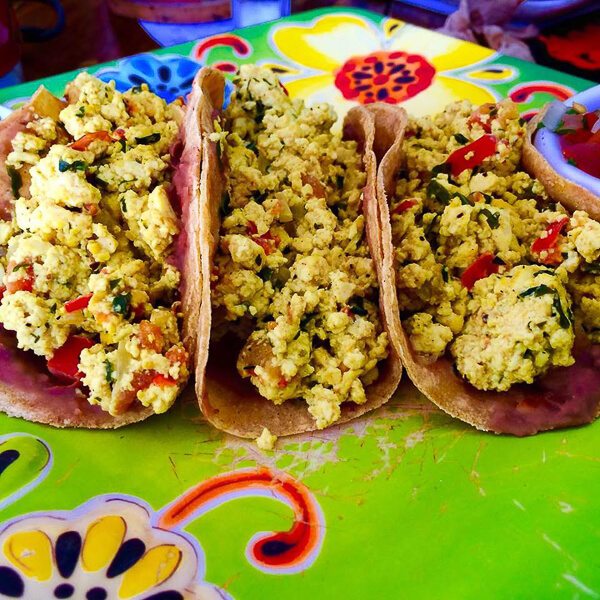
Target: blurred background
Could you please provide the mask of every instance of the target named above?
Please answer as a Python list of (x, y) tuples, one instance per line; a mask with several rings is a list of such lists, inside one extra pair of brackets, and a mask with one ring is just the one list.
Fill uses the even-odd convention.
[(350, 6), (368, 9), (433, 29), (443, 28), (446, 33), (467, 39), (595, 81), (600, 80), (600, 0), (448, 0), (376, 0), (328, 2), (313, 0), (0, 0), (0, 86), (35, 79), (153, 49), (199, 38), (244, 26), (276, 19), (289, 13), (330, 6)]

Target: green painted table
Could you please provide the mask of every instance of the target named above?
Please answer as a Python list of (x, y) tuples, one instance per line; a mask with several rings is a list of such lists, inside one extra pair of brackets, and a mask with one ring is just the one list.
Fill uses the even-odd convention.
[[(323, 432), (280, 440), (275, 451), (262, 454), (253, 443), (222, 434), (204, 423), (193, 399), (181, 400), (169, 413), (118, 431), (62, 431), (0, 416), (0, 598), (128, 598), (174, 600), (185, 597), (287, 598), (600, 598), (600, 465), (599, 424), (522, 439), (482, 434), (433, 409), (406, 380), (386, 407), (358, 421)], [(229, 73), (243, 62), (263, 62), (278, 71), (291, 95), (333, 103), (341, 114), (354, 103), (376, 99), (403, 104), (414, 114), (429, 113), (460, 97), (479, 103), (510, 96), (528, 116), (549, 99), (564, 99), (590, 83), (367, 12), (339, 10), (313, 12), (90, 69), (123, 89), (144, 81), (168, 100), (186, 93), (199, 64), (211, 64)], [(406, 64), (403, 80), (393, 87), (386, 78), (353, 81), (351, 72), (379, 56)], [(0, 91), (2, 107), (14, 108), (35, 90), (37, 82)], [(42, 82), (58, 94), (72, 73)]]

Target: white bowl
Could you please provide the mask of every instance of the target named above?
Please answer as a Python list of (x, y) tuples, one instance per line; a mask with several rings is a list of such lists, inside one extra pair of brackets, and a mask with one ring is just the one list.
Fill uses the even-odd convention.
[[(574, 182), (590, 191), (600, 197), (600, 179), (593, 176), (568, 163), (563, 155), (558, 135), (547, 128), (541, 128), (535, 135), (535, 146), (558, 174)], [(600, 110), (600, 84), (565, 100), (564, 105), (570, 107), (575, 102), (584, 105), (588, 111)]]

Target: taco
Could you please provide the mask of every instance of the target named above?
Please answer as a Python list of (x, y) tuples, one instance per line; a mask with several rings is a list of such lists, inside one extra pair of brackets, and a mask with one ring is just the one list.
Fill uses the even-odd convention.
[(446, 412), (482, 430), (519, 435), (591, 422), (599, 413), (600, 397), (600, 226), (571, 199), (572, 214), (562, 205), (551, 201), (544, 186), (521, 168), (526, 127), (513, 103), (505, 101), (475, 109), (467, 102), (452, 103), (440, 115), (408, 120), (403, 110), (391, 106), (376, 112), (377, 132), (386, 132), (388, 144), (379, 144), (380, 152), (386, 151), (379, 165), (377, 185), (382, 232), (384, 306), (394, 342), (409, 376), (419, 390)]
[(306, 106), (301, 100), (292, 100), (271, 70), (245, 64), (234, 80), (235, 90), (223, 112), (223, 76), (206, 69), (203, 107), (205, 138), (201, 176), (207, 216), (201, 233), (202, 253), (211, 260), (202, 263), (205, 288), (213, 309), (200, 327), (213, 327), (205, 377), (197, 367), (196, 388), (204, 416), (216, 427), (242, 437), (257, 437), (266, 428), (277, 437), (322, 428), (357, 417), (387, 401), (396, 389), (402, 369), (389, 340), (379, 287), (379, 225), (374, 186), (373, 119), (363, 108), (352, 109), (344, 121), (344, 134), (332, 132), (337, 117), (329, 105)]
[[(121, 426), (167, 410), (185, 385), (197, 326), (191, 319), (181, 328), (182, 300), (188, 305), (198, 301), (194, 287), (198, 273), (182, 282), (182, 273), (190, 270), (189, 259), (199, 253), (186, 251), (198, 243), (191, 225), (182, 232), (178, 212), (183, 211), (186, 224), (190, 207), (185, 198), (178, 198), (172, 181), (184, 112), (181, 100), (168, 105), (142, 85), (124, 93), (83, 72), (67, 88), (65, 103), (41, 88), (29, 103), (0, 123), (0, 152), (4, 166), (0, 178), (0, 277), (2, 283), (0, 309), (0, 409), (10, 415), (57, 426), (105, 428)], [(192, 178), (198, 155), (194, 152), (195, 110), (189, 110), (184, 129), (190, 138), (178, 188), (185, 193), (184, 177)]]

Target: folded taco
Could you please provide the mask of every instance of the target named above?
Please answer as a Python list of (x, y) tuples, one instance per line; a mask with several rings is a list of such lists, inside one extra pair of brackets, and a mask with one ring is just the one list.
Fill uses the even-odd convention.
[[(194, 244), (192, 227), (181, 232), (179, 210), (189, 211), (187, 201), (180, 206), (172, 181), (184, 112), (180, 100), (168, 105), (143, 85), (122, 93), (84, 72), (68, 85), (65, 103), (40, 88), (30, 103), (0, 123), (0, 151), (3, 167), (0, 179), (0, 270), (2, 298), (0, 304), (0, 409), (8, 414), (57, 426), (116, 427), (168, 410), (188, 379), (189, 353), (197, 336), (193, 321), (181, 327), (182, 300), (193, 303), (195, 293), (183, 287), (182, 273), (187, 267), (187, 247)], [(194, 135), (194, 111), (188, 111), (187, 131)], [(193, 138), (188, 146), (188, 159), (194, 148)]]
[(350, 112), (344, 123), (344, 135), (335, 132), (336, 115), (328, 104), (309, 106), (291, 99), (272, 71), (247, 64), (234, 80), (235, 89), (222, 115), (223, 81), (218, 73), (205, 70), (205, 127), (215, 130), (207, 136), (203, 155), (202, 180), (208, 214), (203, 223), (204, 256), (213, 257), (204, 274), (212, 303), (212, 336), (205, 379), (197, 369), (197, 391), (204, 414), (216, 427), (244, 437), (257, 437), (265, 427), (276, 436), (323, 428), (355, 417), (386, 402), (396, 388), (402, 369), (390, 343), (379, 292), (379, 224), (374, 190), (373, 119), (361, 107)]
[(475, 109), (467, 102), (454, 103), (435, 116), (407, 120), (404, 111), (389, 106), (376, 113), (377, 133), (386, 132), (389, 144), (379, 144), (382, 157), (378, 172), (378, 196), (382, 222), (383, 288), (392, 336), (408, 373), (415, 385), (443, 410), (483, 430), (520, 435), (590, 422), (599, 414), (600, 393), (600, 224), (578, 209), (577, 198), (571, 198), (571, 213), (562, 204), (552, 201), (543, 185), (522, 169), (523, 145), (527, 132), (514, 104), (505, 101)]

